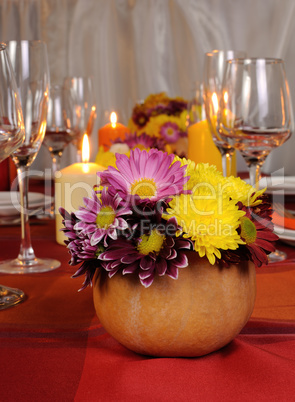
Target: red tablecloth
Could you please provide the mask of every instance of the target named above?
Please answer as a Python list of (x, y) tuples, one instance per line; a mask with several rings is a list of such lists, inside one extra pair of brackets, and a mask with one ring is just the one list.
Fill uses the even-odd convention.
[[(249, 322), (240, 334), (229, 345), (214, 353), (200, 358), (154, 358), (138, 355), (126, 349), (107, 334), (98, 321), (93, 306), (91, 289), (77, 293), (84, 278), (71, 279), (74, 269), (68, 266), (69, 255), (65, 247), (57, 244), (55, 240), (53, 221), (39, 221), (31, 226), (32, 243), (38, 257), (55, 257), (62, 262), (61, 268), (48, 273), (24, 275), (0, 275), (0, 284), (23, 289), (27, 295), (27, 301), (14, 307), (0, 312), (0, 355), (1, 359), (0, 392), (0, 401), (196, 401), (289, 401), (295, 399), (295, 264), (295, 249), (279, 244), (280, 248), (288, 252), (289, 262), (257, 269), (257, 297), (254, 312)], [(19, 246), (20, 227), (0, 227), (1, 259), (16, 257)]]

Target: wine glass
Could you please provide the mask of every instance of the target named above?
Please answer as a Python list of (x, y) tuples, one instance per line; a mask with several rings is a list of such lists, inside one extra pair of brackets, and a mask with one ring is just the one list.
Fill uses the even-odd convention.
[[(290, 136), (293, 130), (293, 116), (291, 99), (283, 61), (275, 58), (248, 58), (246, 59), (234, 59), (226, 62), (218, 115), (218, 130), (221, 138), (231, 146), (240, 151), (249, 168), (250, 176), (250, 184), (258, 190), (261, 168), (266, 158), (273, 149), (283, 144)], [(285, 258), (285, 253), (276, 251), (270, 254), (270, 261), (279, 261)]]
[(60, 85), (54, 85), (50, 87), (48, 105), (46, 130), (43, 143), (49, 150), (52, 160), (52, 174), (54, 178), (56, 171), (60, 170), (61, 157), (66, 146), (77, 139), (80, 135), (79, 128), (79, 119), (76, 108), (76, 100), (72, 90)]
[(16, 166), (19, 186), (20, 200), (21, 234), (21, 243), (18, 258), (11, 260), (0, 262), (0, 272), (11, 273), (26, 273), (43, 272), (55, 269), (60, 266), (60, 262), (54, 259), (42, 259), (36, 258), (31, 242), (28, 208), (28, 186), (29, 168), (36, 156), (40, 148), (45, 134), (49, 84), (49, 75), (46, 44), (41, 41), (13, 41), (7, 42), (7, 46), (13, 67), (20, 96), (25, 128), (25, 138), (23, 144), (12, 153), (12, 158)]
[[(6, 44), (0, 42), (0, 84), (1, 88), (0, 95), (0, 162), (1, 162), (20, 146), (24, 139), (24, 125), (20, 101), (12, 66), (10, 62), (9, 55), (6, 48)], [(2, 310), (15, 305), (25, 299), (25, 295), (23, 291), (0, 285), (0, 310)]]
[(224, 176), (231, 176), (231, 168), (232, 156), (235, 150), (233, 146), (232, 146), (222, 139), (217, 130), (217, 116), (219, 100), (221, 92), (222, 80), (226, 61), (235, 58), (239, 57), (241, 58), (246, 56), (246, 52), (229, 50), (226, 51), (222, 50), (214, 50), (205, 54), (205, 57), (203, 73), (203, 92), (206, 116), (214, 142), (221, 154), (222, 160), (222, 168)]
[(74, 141), (74, 143), (77, 148), (77, 162), (82, 162), (82, 140), (85, 133), (89, 136), (91, 135), (93, 128), (94, 122), (96, 118), (96, 104), (94, 92), (94, 85), (92, 77), (81, 77), (75, 76), (73, 77), (65, 77), (64, 82), (65, 88), (70, 88), (74, 90), (77, 102), (77, 109), (79, 117), (79, 122), (80, 134)]

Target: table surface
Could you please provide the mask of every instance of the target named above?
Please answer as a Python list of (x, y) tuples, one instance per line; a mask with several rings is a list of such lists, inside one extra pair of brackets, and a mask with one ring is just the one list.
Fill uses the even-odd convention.
[[(53, 220), (33, 220), (31, 227), (32, 242), (37, 257), (53, 257), (61, 261), (61, 267), (49, 273), (22, 275), (0, 275), (0, 284), (22, 289), (28, 297), (23, 303), (0, 312), (0, 354), (1, 358), (0, 401), (176, 401), (286, 401), (295, 400), (295, 249), (278, 242), (279, 248), (287, 252), (289, 260), (257, 269), (257, 297), (252, 317), (239, 335), (228, 345), (216, 352), (200, 358), (154, 358), (136, 354), (122, 346), (105, 332), (95, 314), (91, 288), (78, 292), (84, 278), (71, 279), (76, 268), (68, 265), (69, 255), (66, 247), (55, 243), (55, 228)], [(17, 256), (20, 240), (20, 226), (1, 226), (0, 230), (1, 260)]]

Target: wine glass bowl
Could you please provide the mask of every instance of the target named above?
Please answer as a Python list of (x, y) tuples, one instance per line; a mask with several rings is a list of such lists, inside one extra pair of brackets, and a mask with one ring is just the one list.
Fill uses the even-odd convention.
[[(250, 174), (250, 183), (254, 188), (259, 189), (260, 170), (266, 158), (274, 148), (282, 145), (290, 136), (293, 130), (293, 115), (291, 98), (283, 60), (270, 58), (253, 58), (251, 59), (233, 59), (226, 62), (218, 114), (218, 130), (221, 138), (231, 146), (240, 151), (248, 166)], [(286, 257), (286, 253), (276, 250), (268, 256), (270, 262), (283, 261)]]
[(7, 42), (7, 47), (11, 60), (20, 97), (21, 109), (23, 114), (24, 130), (25, 135), (24, 141), (11, 155), (17, 169), (20, 198), (21, 236), (20, 250), (17, 258), (12, 260), (4, 261), (0, 262), (0, 272), (11, 273), (24, 273), (45, 272), (56, 268), (60, 266), (60, 262), (54, 259), (40, 259), (36, 257), (31, 242), (29, 220), (28, 191), (28, 186), (29, 170), (30, 166), (35, 159), (44, 138), (46, 127), (46, 121), (49, 86), (49, 74), (46, 43), (39, 41), (25, 41), (13, 41)]
[(94, 124), (96, 117), (96, 104), (94, 90), (94, 83), (92, 77), (88, 76), (74, 76), (70, 77), (66, 77), (64, 80), (64, 84), (65, 88), (74, 90), (75, 95), (76, 99), (76, 112), (79, 117), (79, 134), (74, 141), (77, 149), (77, 161), (81, 163), (82, 149), (82, 144), (83, 136), (85, 133), (90, 137), (92, 133)]
[(240, 151), (250, 170), (250, 184), (257, 189), (260, 176), (260, 169), (269, 153), (275, 148), (282, 145), (290, 136), (293, 130), (293, 114), (290, 93), (284, 67), (284, 63), (281, 59), (263, 58), (241, 59), (240, 58), (227, 61), (225, 70), (218, 117), (218, 130), (221, 138), (231, 146)]
[[(17, 148), (21, 145), (24, 139), (24, 125), (22, 111), (17, 87), (6, 44), (0, 42), (0, 85), (1, 89), (0, 94), (0, 163), (13, 152)], [(21, 302), (25, 299), (25, 293), (21, 290), (0, 285), (0, 310), (2, 310), (15, 305)]]
[(17, 88), (13, 71), (7, 50), (7, 47), (5, 43), (0, 43), (0, 73), (1, 95), (0, 118), (0, 161), (4, 160), (8, 156), (21, 145), (24, 139), (24, 126), (21, 106), (17, 91)]
[(217, 129), (217, 115), (218, 111), (225, 65), (227, 60), (237, 57), (245, 57), (246, 53), (241, 51), (227, 50), (214, 50), (205, 54), (203, 73), (203, 93), (206, 116), (213, 140), (216, 146), (220, 152), (222, 157), (222, 168), (224, 176), (230, 176), (231, 172), (231, 166), (232, 156), (235, 150), (230, 144), (221, 137)]
[(50, 88), (48, 105), (46, 130), (43, 142), (43, 145), (46, 146), (50, 153), (52, 160), (52, 168), (53, 178), (56, 171), (60, 170), (60, 164), (62, 155), (65, 148), (68, 144), (76, 140), (80, 136), (79, 127), (79, 118), (76, 107), (76, 100), (72, 90), (60, 85), (54, 85)]

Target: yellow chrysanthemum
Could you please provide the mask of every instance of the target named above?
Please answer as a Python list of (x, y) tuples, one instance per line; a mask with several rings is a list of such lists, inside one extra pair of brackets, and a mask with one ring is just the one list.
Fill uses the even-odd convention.
[(195, 170), (196, 168), (196, 163), (193, 161), (189, 159), (184, 158), (181, 158), (176, 155), (174, 158), (173, 162), (174, 164), (177, 160), (178, 161), (181, 163), (181, 167), (185, 165), (187, 166), (186, 168), (186, 172), (185, 176), (190, 176), (190, 178), (186, 184), (185, 187), (186, 190), (192, 190), (193, 186), (192, 183), (194, 183), (194, 178), (197, 174)]
[(252, 207), (261, 204), (262, 200), (258, 198), (264, 193), (266, 189), (264, 189), (257, 191), (249, 184), (239, 178), (233, 176), (223, 179), (224, 184), (223, 187), (225, 192), (232, 198), (243, 203), (246, 206), (250, 206)]
[(128, 127), (131, 133), (135, 133), (135, 132), (139, 135), (140, 135), (140, 131), (142, 131), (144, 130), (140, 130), (138, 126), (136, 125), (132, 119), (131, 117), (128, 122)]
[(190, 177), (186, 185), (186, 189), (191, 190), (202, 187), (210, 187), (215, 189), (215, 191), (219, 193), (222, 192), (223, 181), (223, 177), (221, 173), (217, 169), (215, 165), (210, 165), (206, 163), (201, 163), (197, 164), (189, 159), (175, 157), (174, 161), (179, 160), (181, 161), (181, 166), (187, 164), (186, 175)]
[(166, 105), (168, 104), (170, 100), (166, 93), (164, 92), (160, 92), (162, 93), (152, 94), (148, 95), (144, 101), (144, 105), (147, 109), (151, 109), (157, 107), (159, 104)]
[(191, 195), (181, 195), (173, 198), (167, 210), (167, 215), (162, 215), (166, 220), (174, 216), (178, 223), (182, 228), (181, 234), (186, 238), (190, 238), (194, 243), (194, 249), (202, 257), (206, 255), (211, 264), (215, 264), (215, 258), (221, 258), (221, 254), (220, 250), (225, 250), (229, 249), (234, 250), (238, 248), (240, 244), (244, 244), (237, 232), (239, 225), (239, 219), (246, 213), (238, 209), (235, 200), (231, 200), (225, 193), (219, 192), (209, 183), (206, 185), (196, 186)]
[(108, 151), (104, 151), (104, 149), (103, 147), (99, 147), (99, 150), (96, 156), (95, 163), (96, 163), (107, 168), (109, 166), (117, 167), (116, 166), (116, 158), (114, 154), (112, 152)]

